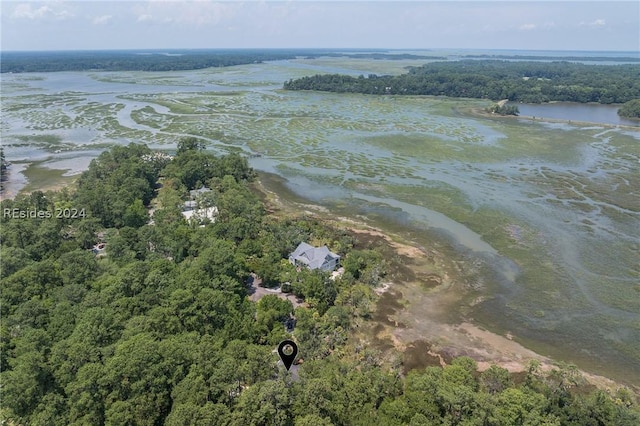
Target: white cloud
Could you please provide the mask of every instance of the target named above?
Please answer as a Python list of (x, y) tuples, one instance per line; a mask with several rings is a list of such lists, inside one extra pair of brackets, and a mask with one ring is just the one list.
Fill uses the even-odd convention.
[[(162, 0), (151, 0), (145, 3), (136, 4), (133, 10), (138, 22), (156, 22), (167, 23), (171, 22), (193, 26), (198, 26), (216, 24), (230, 19), (236, 15), (239, 8), (243, 7), (241, 3), (225, 2), (197, 1), (185, 1), (185, 2)], [(255, 8), (259, 4), (255, 4), (250, 6)]]
[(89, 48), (174, 47), (373, 47), (512, 48), (604, 50), (638, 50), (639, 3), (624, 1), (609, 3), (601, 1), (585, 1), (578, 6), (573, 2), (516, 0), (498, 2), (485, 0), (463, 1), (343, 1), (317, 0), (237, 1), (89, 0), (1, 0), (0, 25), (3, 33), (2, 48), (9, 50), (27, 50)]
[(19, 19), (39, 20), (46, 19), (62, 20), (73, 17), (73, 14), (67, 10), (57, 8), (55, 9), (48, 5), (44, 5), (38, 8), (34, 8), (31, 4), (27, 3), (25, 4), (20, 4), (16, 6), (11, 16), (12, 18)]
[(602, 27), (606, 25), (606, 23), (605, 19), (597, 19), (595, 20), (590, 22), (586, 22), (584, 21), (580, 22), (580, 25), (583, 26), (594, 27), (592, 28)]
[(140, 14), (139, 16), (138, 14), (137, 22), (144, 22), (151, 21), (153, 20), (153, 16), (149, 14)]
[(112, 20), (113, 16), (111, 15), (104, 15), (96, 17), (93, 20), (93, 24), (96, 25), (102, 25), (106, 24)]

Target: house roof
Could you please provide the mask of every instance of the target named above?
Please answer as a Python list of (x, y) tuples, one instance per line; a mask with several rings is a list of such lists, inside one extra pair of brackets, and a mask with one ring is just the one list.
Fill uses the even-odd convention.
[(203, 185), (202, 187), (198, 189), (190, 190), (190, 197), (193, 199), (202, 194), (212, 191), (211, 189), (206, 187)]
[(293, 253), (289, 256), (299, 263), (303, 263), (311, 269), (317, 269), (321, 267), (327, 259), (339, 259), (338, 255), (330, 251), (327, 246), (318, 247), (314, 247), (304, 242), (301, 242)]
[(196, 201), (190, 200), (192, 201), (185, 201), (183, 205), (183, 209), (188, 210), (196, 209), (198, 207), (198, 203)]
[(182, 214), (188, 222), (193, 219), (196, 220), (208, 219), (214, 222), (216, 218), (218, 211), (217, 207), (213, 207), (194, 209), (182, 212)]

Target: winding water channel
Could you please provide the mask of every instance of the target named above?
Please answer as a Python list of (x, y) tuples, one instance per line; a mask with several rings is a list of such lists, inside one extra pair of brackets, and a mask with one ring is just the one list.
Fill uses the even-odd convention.
[(26, 183), (17, 173), (29, 163), (42, 171), (58, 168), (77, 174), (107, 146), (140, 141), (155, 148), (172, 150), (181, 136), (194, 135), (205, 139), (212, 150), (253, 153), (252, 167), (281, 177), (290, 191), (341, 214), (364, 215), (379, 224), (405, 229), (421, 245), (437, 239), (452, 248), (463, 262), (475, 265), (472, 291), (483, 300), (465, 310), (465, 317), (499, 332), (509, 332), (537, 351), (640, 384), (640, 128), (608, 126), (610, 113), (570, 106), (573, 116), (556, 117), (520, 106), (521, 114), (589, 122), (597, 124), (564, 123), (485, 117), (472, 113), (488, 104), (484, 101), (423, 97), (378, 97), (346, 94), (287, 92), (280, 89), (287, 79), (326, 71), (356, 73), (377, 65), (363, 61), (357, 70), (303, 60), (257, 64), (221, 69), (164, 73), (63, 73), (2, 76), (2, 142), (8, 159), (14, 163), (13, 191)]

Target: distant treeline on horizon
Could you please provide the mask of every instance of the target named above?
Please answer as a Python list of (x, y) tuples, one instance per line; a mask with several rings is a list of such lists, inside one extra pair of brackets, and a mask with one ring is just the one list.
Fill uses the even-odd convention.
[(351, 49), (347, 52), (325, 49), (186, 49), (182, 50), (172, 49), (168, 50), (113, 50), (91, 51), (68, 51), (0, 52), (0, 72), (5, 73), (76, 71), (168, 71), (191, 70), (215, 67), (221, 67), (299, 58), (313, 59), (324, 56), (369, 59), (444, 59), (444, 57), (427, 56), (404, 53), (389, 53), (385, 51), (370, 49)]
[[(424, 60), (428, 61), (473, 58), (484, 59), (489, 58), (511, 60), (624, 62), (629, 63), (640, 62), (640, 57), (623, 56), (618, 57), (602, 55), (568, 56), (539, 55), (471, 54), (437, 56), (433, 50), (419, 50), (428, 54), (408, 53), (404, 50), (372, 49), (328, 49), (315, 48), (311, 49), (178, 49), (160, 50), (156, 49), (76, 51), (20, 51), (0, 52), (0, 73), (7, 73), (78, 71), (169, 71), (192, 70), (213, 67), (221, 67), (299, 58), (312, 59), (322, 57), (346, 57), (356, 59), (395, 60)], [(626, 52), (617, 52), (622, 55)]]
[(76, 71), (170, 71), (187, 70), (229, 66), (261, 62), (269, 60), (291, 59), (296, 57), (296, 52), (284, 50), (234, 50), (152, 50), (76, 51), (24, 52), (3, 52), (0, 56), (0, 72), (5, 73)]

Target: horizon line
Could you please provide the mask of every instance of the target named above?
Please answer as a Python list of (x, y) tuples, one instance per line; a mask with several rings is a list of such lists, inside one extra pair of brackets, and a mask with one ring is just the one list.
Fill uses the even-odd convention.
[(613, 52), (634, 54), (640, 56), (640, 50), (617, 50), (613, 49), (607, 50), (599, 49), (595, 50), (585, 49), (544, 49), (514, 48), (450, 47), (339, 47), (165, 47), (132, 47), (121, 48), (117, 47), (109, 48), (71, 48), (49, 49), (11, 49), (5, 50), (0, 47), (0, 53), (43, 53), (66, 52), (91, 52), (102, 51), (106, 52), (111, 51), (129, 52), (140, 51), (204, 51), (227, 50), (312, 50), (335, 51), (358, 50), (405, 51), (426, 51), (443, 50), (496, 51), (548, 52), (578, 52), (609, 53)]

